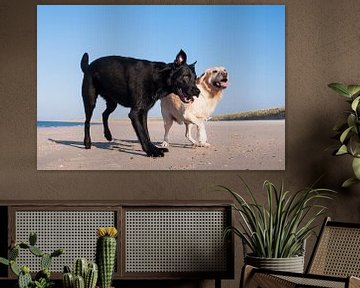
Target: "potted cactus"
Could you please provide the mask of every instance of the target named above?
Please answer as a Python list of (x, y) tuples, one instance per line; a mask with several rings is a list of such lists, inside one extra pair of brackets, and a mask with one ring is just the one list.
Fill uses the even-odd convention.
[(99, 288), (111, 288), (112, 277), (114, 270), (116, 255), (116, 248), (117, 244), (116, 237), (118, 233), (117, 229), (114, 227), (101, 227), (97, 229), (97, 236), (98, 236), (96, 248), (96, 261), (98, 266), (99, 272)]
[[(63, 254), (63, 249), (58, 249), (51, 253), (51, 254), (43, 252), (40, 248), (36, 246), (37, 238), (36, 233), (30, 233), (29, 239), (29, 243), (20, 242), (20, 243), (13, 242), (9, 248), (8, 255), (8, 259), (0, 257), (0, 263), (5, 265), (10, 266), (11, 271), (18, 277), (18, 288), (48, 288), (53, 286), (54, 284), (50, 279), (51, 274), (49, 269), (53, 258), (59, 256)], [(27, 250), (34, 255), (40, 258), (40, 263), (41, 269), (35, 276), (34, 281), (32, 278), (30, 273), (30, 269), (27, 265), (19, 266), (16, 262), (20, 249), (24, 249)]]
[(64, 267), (63, 280), (63, 288), (95, 288), (97, 283), (98, 275), (98, 268), (96, 263), (91, 262), (89, 263), (86, 258), (79, 258), (75, 260), (73, 272), (72, 273), (70, 267), (66, 266)]

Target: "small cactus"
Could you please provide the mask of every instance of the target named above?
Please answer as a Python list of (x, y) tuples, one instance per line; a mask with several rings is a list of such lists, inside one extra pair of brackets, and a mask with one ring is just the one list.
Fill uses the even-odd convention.
[(9, 260), (13, 260), (15, 261), (19, 254), (19, 247), (17, 244), (16, 246), (8, 251), (8, 254)]
[(41, 262), (40, 263), (41, 269), (49, 269), (52, 261), (52, 258), (50, 254), (46, 253), (44, 253), (41, 258)]
[(100, 237), (97, 239), (96, 252), (96, 259), (99, 271), (99, 282), (101, 288), (110, 288), (111, 286), (112, 276), (114, 269), (116, 254), (116, 245), (117, 247), (116, 241), (117, 231), (115, 227), (109, 227), (105, 228), (97, 228), (97, 235)]
[[(42, 285), (45, 284), (48, 288), (53, 282), (50, 281), (50, 273), (49, 269), (51, 264), (52, 258), (59, 256), (64, 253), (63, 249), (59, 249), (50, 254), (44, 252), (36, 246), (37, 237), (35, 233), (30, 233), (29, 240), (29, 244), (23, 242), (17, 243), (12, 240), (8, 251), (8, 259), (0, 257), (0, 263), (5, 265), (10, 266), (11, 271), (18, 277), (18, 284), (19, 288), (40, 287), (46, 287)], [(41, 257), (41, 264), (40, 262), (41, 270), (35, 276), (35, 281), (33, 281), (30, 274), (30, 270), (28, 266), (19, 267), (16, 262), (20, 249), (28, 250), (29, 252), (38, 257)]]
[(81, 276), (84, 280), (85, 279), (86, 273), (88, 266), (88, 262), (86, 258), (78, 258), (75, 262), (74, 270), (74, 274), (77, 276)]
[(84, 280), (82, 276), (77, 275), (77, 276), (74, 277), (74, 279), (73, 284), (74, 288), (85, 288), (85, 285)]
[(29, 274), (30, 272), (30, 271), (29, 267), (24, 265), (25, 266), (22, 266), (20, 270), (22, 270), (20, 271), (26, 274)]
[(74, 275), (73, 277), (72, 273), (64, 273), (62, 278), (63, 286), (65, 288), (73, 288), (74, 284)]
[(96, 263), (89, 263), (88, 268), (86, 273), (85, 282), (85, 288), (95, 288), (96, 286), (97, 281), (98, 277), (98, 267)]
[(37, 241), (37, 234), (33, 232), (31, 232), (29, 236), (29, 243), (31, 246), (35, 246)]
[(71, 273), (71, 268), (69, 266), (65, 265), (63, 269), (63, 273)]
[(32, 282), (32, 279), (30, 274), (30, 270), (27, 266), (23, 266), (21, 269), (18, 280), (18, 284), (19, 288), (28, 288)]
[(71, 270), (69, 266), (64, 266), (63, 281), (63, 288), (82, 288), (82, 285), (84, 285), (83, 288), (95, 288), (97, 283), (98, 275), (98, 269), (96, 263), (88, 262), (86, 258), (78, 258), (74, 263), (74, 270), (72, 274)]
[(34, 255), (38, 257), (42, 257), (44, 253), (44, 252), (41, 251), (38, 247), (34, 246), (30, 246), (29, 249), (30, 252)]
[(13, 273), (17, 276), (19, 276), (20, 272), (21, 272), (20, 268), (19, 268), (14, 260), (11, 260), (9, 263), (11, 269)]
[(30, 245), (29, 245), (25, 243), (20, 243), (19, 246), (20, 248), (25, 249), (29, 249)]
[(42, 279), (42, 278), (45, 279), (49, 280), (50, 278), (51, 273), (50, 272), (48, 268), (45, 268), (41, 270), (35, 275), (35, 280), (39, 280), (38, 281)]
[(63, 254), (64, 253), (64, 249), (59, 249), (55, 250), (55, 251), (51, 253), (51, 257), (57, 257)]

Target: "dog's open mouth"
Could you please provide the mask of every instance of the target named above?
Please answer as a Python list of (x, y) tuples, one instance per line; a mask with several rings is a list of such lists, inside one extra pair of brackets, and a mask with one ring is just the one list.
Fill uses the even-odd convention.
[(224, 89), (227, 88), (228, 84), (228, 79), (226, 78), (224, 78), (219, 81), (214, 82), (214, 85), (218, 88)]
[(191, 97), (185, 95), (185, 94), (181, 88), (179, 88), (177, 94), (181, 100), (182, 102), (187, 103), (192, 103), (194, 100), (193, 96), (189, 96)]

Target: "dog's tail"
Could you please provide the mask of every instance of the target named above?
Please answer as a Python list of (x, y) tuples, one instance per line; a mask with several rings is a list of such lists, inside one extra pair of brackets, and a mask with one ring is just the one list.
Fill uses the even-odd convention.
[(82, 69), (83, 73), (85, 73), (89, 65), (89, 57), (88, 53), (84, 53), (84, 55), (82, 57), (80, 67), (81, 65), (81, 71)]

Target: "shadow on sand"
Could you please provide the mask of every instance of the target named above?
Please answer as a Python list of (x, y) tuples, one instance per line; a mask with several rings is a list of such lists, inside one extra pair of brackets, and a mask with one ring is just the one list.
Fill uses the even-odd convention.
[[(142, 149), (139, 149), (139, 141), (135, 140), (131, 140), (113, 139), (113, 141), (107, 142), (92, 142), (92, 146), (99, 149), (110, 150), (118, 150), (119, 152), (123, 152), (128, 154), (147, 157), (147, 156)], [(82, 141), (61, 140), (57, 140), (49, 138), (48, 140), (52, 142), (57, 144), (69, 146), (80, 149), (85, 150), (84, 145)], [(183, 144), (172, 143), (169, 148), (173, 147), (184, 148), (188, 148), (192, 149), (194, 147), (189, 144)], [(161, 147), (161, 142), (153, 142), (154, 145)]]

